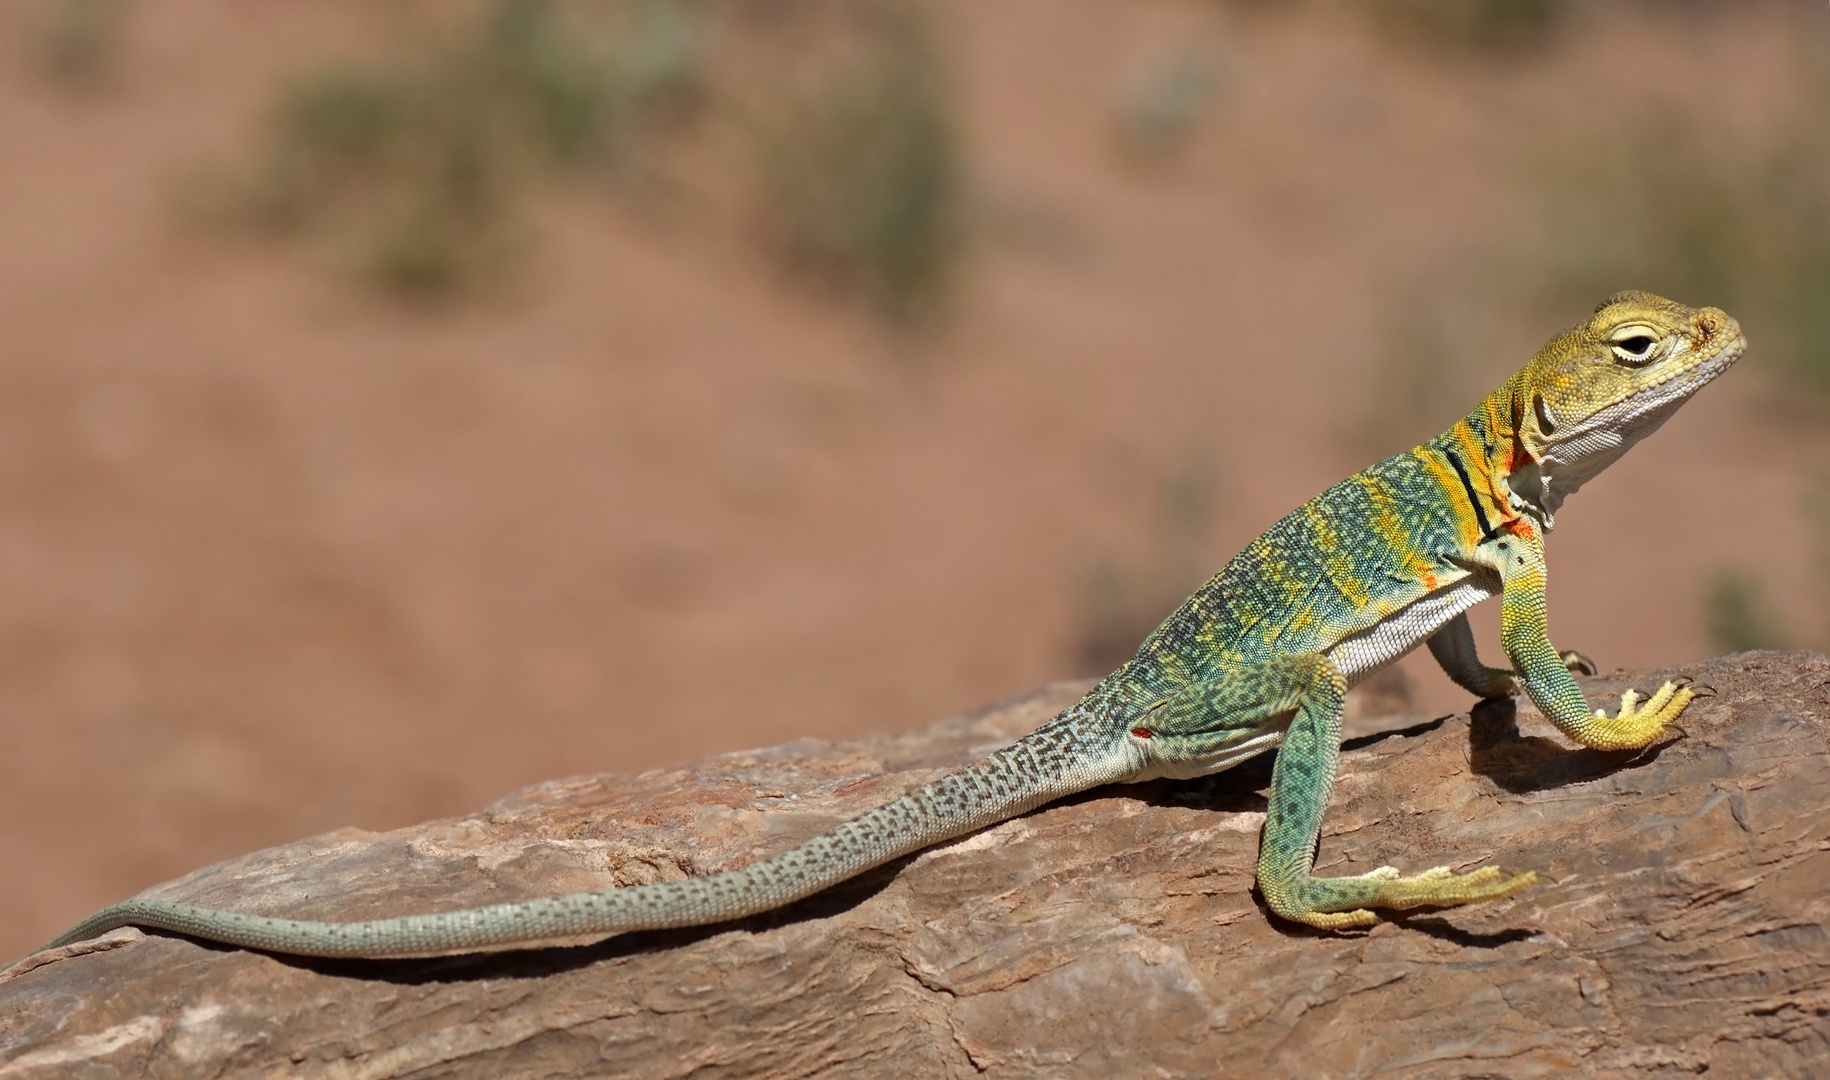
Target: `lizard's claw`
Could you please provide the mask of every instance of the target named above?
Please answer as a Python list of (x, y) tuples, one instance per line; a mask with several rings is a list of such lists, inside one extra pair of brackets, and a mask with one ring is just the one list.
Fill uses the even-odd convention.
[(1559, 653), (1559, 658), (1563, 663), (1566, 669), (1572, 673), (1592, 676), (1598, 674), (1598, 668), (1594, 661), (1580, 651), (1569, 650)]
[(1350, 911), (1329, 913), (1313, 912), (1297, 916), (1298, 921), (1326, 930), (1345, 930), (1362, 928), (1374, 925), (1380, 921), (1379, 916), (1369, 909), (1355, 909)]
[(1411, 877), (1395, 878), (1385, 887), (1377, 906), (1399, 909), (1432, 906), (1455, 906), (1510, 896), (1537, 882), (1537, 874), (1531, 871), (1509, 876), (1498, 866), (1485, 866), (1465, 874), (1455, 874), (1449, 867), (1437, 867)]

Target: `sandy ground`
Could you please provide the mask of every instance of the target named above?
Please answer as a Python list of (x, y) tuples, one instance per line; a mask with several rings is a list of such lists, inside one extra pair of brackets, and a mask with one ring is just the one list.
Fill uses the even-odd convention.
[[(1707, 93), (1756, 114), (1784, 85), (1785, 28), (1770, 23), (1613, 27), (1554, 57), (1502, 65), (1426, 64), (1347, 23), (1234, 14), (1211, 4), (1021, 0), (947, 7), (983, 225), (947, 325), (913, 342), (851, 306), (798, 287), (731, 229), (643, 215), (588, 187), (555, 195), (540, 208), (543, 241), (523, 288), (437, 312), (399, 307), (334, 275), (306, 249), (209, 235), (173, 213), (173, 188), (190, 169), (242, 149), (277, 80), (313, 59), (362, 47), (382, 32), (361, 5), (165, 0), (133, 9), (115, 88), (72, 96), (24, 62), (0, 65), (0, 708), (0, 957), (16, 954), (95, 907), (212, 860), (336, 826), (388, 827), (476, 806), (521, 784), (563, 774), (642, 769), (735, 747), (906, 728), (1076, 671), (1086, 578), (1101, 559), (1143, 569), (1157, 556), (1162, 484), (1190, 459), (1213, 463), (1220, 511), (1203, 544), (1213, 567), (1299, 501), (1368, 461), (1367, 430), (1396, 450), (1441, 428), (1581, 309), (1496, 321), (1489, 350), (1447, 375), (1467, 400), (1437, 415), (1377, 417), (1394, 298), (1407, 285), (1517, 240), (1519, 152), (1558, 111), (1611, 100), (1634, 85), (1609, 59), (1622, 48), (1711, 59), (1744, 76)], [(1553, 632), (1608, 666), (1649, 666), (1703, 655), (1698, 583), (1725, 561), (1756, 565), (1799, 632), (1823, 625), (1800, 493), (1826, 455), (1823, 432), (1770, 409), (1771, 388), (1750, 361), (1568, 505), (1551, 544)], [(1209, 41), (1228, 58), (1229, 88), (1180, 155), (1146, 167), (1116, 149), (1113, 94), (1140, 59), (1185, 40)], [(1456, 708), (1455, 690), (1414, 656), (1406, 663), (1428, 708)], [(22, 56), (29, 5), (13, 6), (6, 45)], [(1496, 613), (1475, 617), (1491, 653)]]

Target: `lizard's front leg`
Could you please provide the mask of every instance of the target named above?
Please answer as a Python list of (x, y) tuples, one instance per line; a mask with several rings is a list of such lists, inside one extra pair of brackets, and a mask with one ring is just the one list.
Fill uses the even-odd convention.
[(1252, 743), (1254, 734), (1274, 729), (1277, 716), (1293, 713), (1274, 766), (1256, 879), (1270, 908), (1282, 917), (1328, 930), (1368, 926), (1379, 919), (1370, 909), (1457, 905), (1508, 896), (1537, 880), (1532, 872), (1508, 877), (1499, 868), (1487, 867), (1461, 876), (1441, 867), (1407, 878), (1388, 866), (1364, 875), (1330, 878), (1312, 877), (1315, 846), (1337, 771), (1345, 680), (1326, 656), (1308, 654), (1281, 657), (1188, 687), (1150, 711), (1132, 735), (1145, 745), (1159, 775), (1189, 775), (1193, 770), (1175, 767), (1220, 759), (1222, 749)]
[(1623, 692), (1619, 713), (1612, 718), (1599, 710), (1591, 712), (1582, 691), (1571, 676), (1564, 659), (1548, 641), (1545, 594), (1546, 568), (1541, 533), (1528, 519), (1521, 519), (1488, 544), (1503, 584), (1501, 624), (1502, 643), (1535, 706), (1564, 733), (1584, 746), (1601, 750), (1636, 749), (1650, 744), (1685, 708), (1695, 693), (1678, 683), (1667, 682), (1643, 705), (1634, 690)]

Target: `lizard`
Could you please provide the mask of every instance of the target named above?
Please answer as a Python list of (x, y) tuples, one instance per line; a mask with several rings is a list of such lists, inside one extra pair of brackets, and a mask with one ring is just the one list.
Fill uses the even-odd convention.
[[(1449, 907), (1510, 897), (1538, 880), (1533, 870), (1510, 874), (1491, 864), (1462, 874), (1442, 866), (1406, 877), (1390, 866), (1354, 876), (1313, 876), (1316, 843), (1337, 770), (1344, 695), (1351, 685), (1423, 643), (1455, 683), (1483, 700), (1523, 693), (1567, 736), (1585, 747), (1610, 750), (1648, 747), (1704, 688), (1666, 681), (1648, 700), (1626, 690), (1615, 715), (1590, 710), (1571, 666), (1547, 639), (1545, 539), (1564, 500), (1733, 364), (1746, 349), (1741, 327), (1719, 308), (1694, 309), (1641, 291), (1610, 296), (1583, 322), (1557, 335), (1500, 387), (1441, 435), (1344, 480), (1297, 508), (1256, 539), (1150, 633), (1133, 656), (1072, 705), (1022, 738), (782, 853), (736, 868), (675, 881), (366, 921), (304, 921), (140, 897), (106, 908), (43, 947), (65, 946), (129, 924), (280, 954), (373, 958), (435, 955), (729, 921), (781, 907), (893, 860), (1102, 784), (1209, 775), (1276, 748), (1255, 877), (1265, 904), (1277, 917), (1332, 932), (1372, 926), (1382, 910)], [(1510, 668), (1486, 667), (1478, 657), (1466, 611), (1498, 595), (1502, 643)]]

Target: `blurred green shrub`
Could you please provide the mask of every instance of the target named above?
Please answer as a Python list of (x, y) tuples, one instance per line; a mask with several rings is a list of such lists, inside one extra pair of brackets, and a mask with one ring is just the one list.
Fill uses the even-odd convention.
[[(781, 21), (817, 22), (816, 44), (840, 42), (840, 49), (788, 52), (793, 88), (773, 93), (770, 67), (727, 71), (730, 93), (717, 92), (708, 21), (724, 10), (683, 0), (492, 0), (440, 41), (367, 67), (328, 67), (296, 81), (280, 94), (257, 175), (240, 203), (255, 220), (278, 231), (324, 234), (344, 249), (368, 276), (399, 292), (436, 296), (492, 273), (524, 246), (523, 203), (533, 180), (554, 172), (591, 173), (628, 188), (657, 176), (663, 141), (698, 117), (724, 110), (749, 124), (752, 167), (746, 177), (767, 244), (788, 262), (906, 319), (929, 311), (945, 292), (962, 245), (963, 157), (939, 46), (923, 7), (897, 0), (856, 0), (784, 11)], [(725, 201), (724, 179), (701, 170), (708, 204)], [(726, 12), (734, 37), (768, 35)]]
[(53, 78), (66, 85), (77, 88), (91, 88), (106, 80), (115, 61), (128, 4), (125, 0), (44, 0), (40, 16), (39, 39), (44, 61)]
[(1127, 72), (1120, 86), (1117, 103), (1118, 126), (1128, 149), (1143, 158), (1157, 158), (1168, 154), (1187, 141), (1224, 88), (1226, 72), (1221, 60), (1212, 51), (1190, 43), (1146, 55)]
[(353, 249), (363, 269), (391, 288), (426, 294), (446, 290), (495, 263), (506, 252), (513, 181), (499, 145), (503, 135), (483, 88), (461, 77), (468, 73), (456, 66), (411, 74), (325, 71), (298, 82), (283, 98), (262, 182), (255, 189), (255, 207), (265, 222), (280, 229), (324, 228)]
[(675, 120), (698, 97), (704, 77), (700, 27), (691, 9), (675, 0), (658, 0), (566, 7), (553, 0), (498, 0), (474, 62), (497, 87), (497, 93), (542, 149), (568, 164), (602, 163), (616, 169), (631, 167), (643, 150), (643, 140)]
[(1427, 41), (1454, 48), (1500, 49), (1541, 42), (1557, 29), (1574, 4), (1569, 0), (1374, 0), (1369, 9), (1381, 26), (1415, 35)]
[(1703, 605), (1705, 632), (1712, 646), (1719, 652), (1725, 653), (1784, 647), (1785, 639), (1778, 617), (1768, 604), (1758, 579), (1742, 570), (1723, 567), (1711, 577), (1704, 588)]
[(257, 220), (278, 230), (326, 232), (350, 251), (363, 271), (392, 290), (420, 295), (442, 294), (495, 270), (515, 251), (520, 237), (518, 202), (528, 175), (543, 165), (573, 168), (600, 166), (613, 177), (637, 167), (646, 142), (690, 101), (700, 81), (697, 27), (684, 5), (659, 1), (578, 5), (549, 0), (496, 0), (449, 39), (370, 68), (330, 67), (303, 77), (284, 90), (275, 109), (264, 158), (246, 201)]
[(754, 142), (764, 232), (771, 245), (791, 263), (877, 301), (891, 316), (906, 318), (922, 314), (943, 296), (960, 247), (963, 155), (934, 30), (916, 7), (896, 3), (867, 5), (847, 46), (829, 69), (788, 95), (788, 100), (758, 125)]

